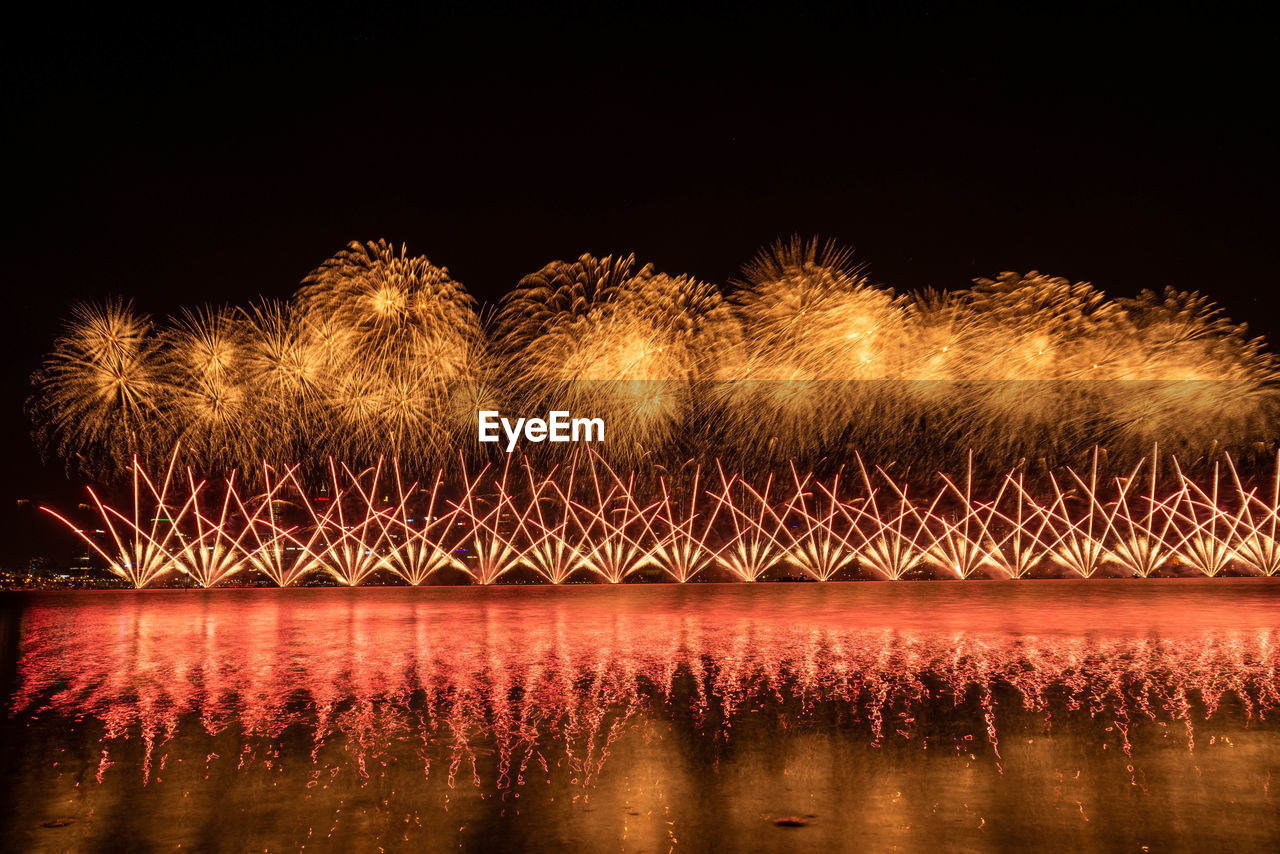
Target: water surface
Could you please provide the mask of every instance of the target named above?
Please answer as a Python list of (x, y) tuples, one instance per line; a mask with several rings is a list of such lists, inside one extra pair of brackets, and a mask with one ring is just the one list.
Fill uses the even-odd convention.
[(3, 837), (18, 851), (212, 850), (599, 851), (737, 850), (976, 851), (1033, 850), (1272, 851), (1280, 837), (1280, 585), (1266, 579), (1081, 581), (340, 589), (86, 592), (12, 596), (4, 600)]

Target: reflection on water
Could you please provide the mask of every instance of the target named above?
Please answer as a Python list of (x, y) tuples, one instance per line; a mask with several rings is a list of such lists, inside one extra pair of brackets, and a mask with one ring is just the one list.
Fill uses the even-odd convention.
[(1265, 580), (1147, 582), (1142, 583), (688, 586), (601, 588), (462, 588), (111, 593), (35, 596), (21, 605), (17, 671), (9, 700), (10, 836), (29, 848), (124, 850), (153, 847), (455, 850), (463, 849), (698, 850), (709, 847), (937, 850), (940, 845), (991, 851), (1056, 835), (1067, 848), (1268, 849), (1280, 835), (1280, 727), (1280, 587)]

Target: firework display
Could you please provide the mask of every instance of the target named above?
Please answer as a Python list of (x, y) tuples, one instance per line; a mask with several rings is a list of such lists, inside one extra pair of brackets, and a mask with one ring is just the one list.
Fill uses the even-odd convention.
[(593, 582), (806, 579), (1004, 578), (1247, 574), (1269, 576), (1280, 574), (1280, 459), (1267, 485), (1252, 485), (1229, 457), (1206, 484), (1184, 474), (1176, 459), (1161, 460), (1158, 450), (1127, 472), (1107, 474), (1096, 450), (1087, 469), (1052, 472), (1032, 486), (1022, 471), (1010, 471), (989, 490), (975, 486), (972, 464), (959, 479), (941, 474), (937, 490), (916, 499), (907, 483), (861, 463), (851, 472), (821, 478), (792, 469), (789, 478), (754, 480), (718, 465), (709, 474), (696, 466), (649, 484), (590, 452), (542, 475), (526, 459), (500, 467), (441, 469), (428, 482), (408, 481), (394, 462), (359, 471), (330, 462), (328, 479), (314, 486), (299, 476), (297, 465), (280, 471), (264, 465), (251, 484), (234, 473), (220, 483), (200, 480), (174, 456), (153, 475), (134, 461), (130, 500), (114, 506), (90, 490), (99, 521), (88, 529), (51, 510), (95, 551), (112, 572), (136, 588), (179, 582), (203, 587), (266, 582), (282, 587), (319, 582), (340, 585), (458, 583), (492, 584), (500, 581)]
[[(1000, 467), (1026, 458), (1061, 465), (1097, 445), (1134, 462), (1157, 442), (1190, 464), (1229, 451), (1255, 459), (1273, 445), (1280, 404), (1280, 367), (1264, 345), (1199, 294), (1173, 292), (1110, 300), (1093, 286), (1031, 272), (978, 280), (967, 290), (902, 294), (874, 283), (846, 250), (795, 239), (764, 251), (729, 288), (658, 271), (630, 256), (555, 262), (522, 279), (486, 324), (476, 302), (446, 269), (382, 241), (351, 244), (308, 276), (292, 299), (244, 307), (192, 308), (160, 325), (121, 300), (77, 307), (34, 381), (29, 407), (42, 444), (74, 469), (103, 480), (125, 479), (133, 457), (157, 466), (179, 441), (194, 468), (210, 473), (334, 457), (361, 468), (393, 457), (405, 474), (429, 474), (462, 450), (474, 464), (495, 458), (474, 440), (478, 411), (499, 409), (525, 413), (563, 408), (609, 425), (602, 452), (613, 465), (670, 467), (692, 457), (784, 475), (792, 459), (807, 470), (833, 471), (857, 457), (955, 469), (970, 451)], [(564, 463), (568, 450), (543, 446), (544, 463)]]

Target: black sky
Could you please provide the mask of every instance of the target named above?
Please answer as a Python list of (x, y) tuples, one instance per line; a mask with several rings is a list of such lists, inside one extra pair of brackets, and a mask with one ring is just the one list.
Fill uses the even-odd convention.
[(1280, 335), (1274, 280), (1277, 213), (1275, 32), (1251, 5), (1157, 6), (1146, 12), (1069, 4), (844, 4), (836, 10), (798, 10), (786, 3), (624, 8), (610, 4), (554, 12), (541, 5), (427, 4), (395, 12), (352, 3), (290, 10), (171, 7), (167, 16), (105, 7), (89, 14), (50, 3), (9, 15), (3, 37), (6, 140), (5, 366), (0, 396), (0, 428), (5, 444), (0, 565), (14, 565), (45, 548), (45, 529), (14, 508), (19, 496), (61, 501), (77, 494), (57, 464), (41, 465), (21, 409), (28, 381), (72, 300), (122, 294), (161, 318), (183, 305), (288, 295), (306, 272), (351, 239), (388, 238), (445, 265), (481, 299), (491, 301), (550, 259), (632, 251), (662, 269), (724, 282), (765, 243), (792, 233), (832, 236), (854, 246), (876, 279), (903, 289), (962, 286), (975, 276), (1033, 268), (1095, 283), (1116, 296), (1168, 285), (1205, 291), (1262, 334)]

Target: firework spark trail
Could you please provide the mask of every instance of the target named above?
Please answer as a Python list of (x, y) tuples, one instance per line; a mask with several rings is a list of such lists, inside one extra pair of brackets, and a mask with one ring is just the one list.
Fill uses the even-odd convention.
[(1107, 557), (1137, 577), (1149, 577), (1168, 561), (1173, 552), (1167, 543), (1175, 517), (1172, 507), (1181, 497), (1178, 493), (1162, 501), (1157, 501), (1158, 463), (1158, 447), (1152, 451), (1150, 470), (1150, 491), (1143, 499), (1146, 504), (1146, 512), (1134, 515), (1128, 503), (1131, 487), (1137, 482), (1140, 471), (1146, 464), (1146, 460), (1141, 461), (1125, 479), (1116, 478), (1117, 497), (1116, 512), (1113, 516), (1115, 539)]
[(335, 491), (327, 524), (323, 526), (331, 535), (326, 537), (323, 563), (330, 573), (344, 586), (357, 586), (383, 565), (384, 557), (391, 549), (388, 544), (389, 532), (387, 525), (383, 524), (385, 509), (377, 507), (378, 488), (383, 466), (381, 459), (373, 471), (368, 487), (361, 482), (361, 477), (353, 473), (344, 465), (343, 471), (354, 492), (351, 498), (357, 510), (363, 510), (363, 514), (351, 519), (346, 518), (344, 496), (339, 488), (336, 470), (331, 459), (330, 466)]
[(574, 464), (570, 470), (568, 488), (562, 490), (553, 479), (554, 473), (545, 480), (535, 481), (531, 469), (526, 469), (529, 482), (531, 511), (523, 519), (524, 533), (530, 543), (522, 557), (526, 564), (551, 584), (563, 584), (584, 565), (583, 553), (587, 534), (581, 527), (571, 503), (565, 496), (573, 491)]
[[(405, 481), (395, 460), (358, 471), (330, 460), (325, 482), (308, 490), (296, 464), (279, 473), (264, 463), (260, 486), (250, 486), (233, 474), (216, 486), (179, 469), (178, 449), (155, 479), (135, 460), (131, 505), (120, 511), (90, 492), (103, 537), (50, 509), (103, 559), (109, 570), (136, 587), (149, 586), (177, 573), (206, 588), (257, 574), (286, 587), (321, 573), (348, 587), (395, 577), (411, 585), (427, 584), (440, 573), (458, 571), (478, 584), (493, 584), (521, 567), (556, 585), (578, 576), (617, 584), (652, 568), (679, 583), (722, 573), (747, 583), (777, 576), (787, 564), (818, 581), (869, 574), (890, 580), (918, 576), (1023, 578), (1058, 568), (1083, 579), (1116, 572), (1145, 578), (1181, 566), (1211, 577), (1230, 572), (1275, 576), (1280, 553), (1279, 456), (1267, 500), (1230, 465), (1232, 490), (1216, 470), (1207, 484), (1195, 481), (1170, 457), (1176, 483), (1160, 492), (1157, 453), (1122, 476), (1104, 477), (1100, 453), (1093, 454), (1088, 472), (1048, 473), (1048, 500), (1037, 499), (1018, 470), (1004, 475), (989, 499), (979, 492), (971, 460), (962, 479), (939, 473), (940, 486), (923, 500), (912, 498), (910, 484), (860, 463), (861, 493), (849, 495), (839, 473), (826, 480), (793, 467), (790, 490), (780, 490), (770, 475), (760, 487), (718, 465), (718, 487), (706, 488), (699, 467), (679, 491), (660, 478), (660, 499), (648, 503), (635, 471), (621, 473), (596, 453), (540, 476), (527, 458), (514, 478), (511, 457), (499, 471), (487, 464), (474, 473), (459, 459), (460, 481), (438, 469), (429, 490)], [(1153, 472), (1139, 490), (1144, 468)]]
[[(589, 497), (590, 504), (583, 504), (565, 495), (561, 497), (583, 514), (582, 566), (609, 583), (617, 584), (654, 562), (653, 555), (641, 540), (642, 534), (651, 533), (652, 528), (648, 520), (656, 505), (641, 508), (636, 500), (633, 472), (625, 482), (608, 464), (593, 455), (590, 459), (592, 492)], [(606, 469), (610, 485), (606, 491), (597, 467)]]
[(659, 485), (662, 497), (656, 506), (649, 532), (653, 536), (652, 557), (655, 564), (663, 569), (676, 582), (688, 582), (715, 563), (716, 551), (710, 541), (717, 516), (722, 505), (717, 501), (708, 512), (699, 509), (699, 502), (704, 494), (700, 488), (701, 466), (696, 466), (687, 502), (672, 497), (666, 478), (660, 478)]
[[(991, 558), (997, 568), (1013, 580), (1025, 577), (1049, 554), (1043, 538), (1048, 525), (1048, 516), (1041, 512), (1024, 488), (1024, 475), (1020, 473), (1007, 475), (1002, 482), (1001, 495), (1012, 494), (1014, 498), (1013, 516), (1008, 516), (999, 510), (1000, 498), (991, 503), (995, 513), (1007, 525), (1007, 533), (998, 541), (996, 550), (991, 554)], [(1009, 486), (1014, 487), (1011, 493), (1005, 489)], [(1035, 525), (1036, 518), (1040, 524)]]
[[(738, 579), (747, 582), (758, 581), (785, 557), (786, 551), (775, 532), (781, 527), (781, 520), (771, 504), (769, 497), (773, 482), (772, 475), (768, 478), (761, 493), (737, 475), (727, 476), (720, 467), (721, 491), (713, 495), (721, 507), (726, 509), (732, 525), (731, 536), (717, 553), (717, 561)], [(756, 508), (741, 507), (733, 500), (733, 487), (737, 484), (745, 501)]]
[[(830, 487), (814, 480), (812, 473), (801, 478), (793, 464), (792, 475), (795, 488), (792, 497), (782, 511), (780, 532), (786, 539), (785, 549), (788, 560), (815, 580), (828, 581), (841, 571), (856, 566), (857, 551), (852, 541), (852, 525), (848, 523), (848, 516), (841, 512), (842, 505), (839, 496), (839, 473), (834, 477)], [(821, 498), (805, 491), (812, 481)], [(795, 518), (797, 524), (788, 526), (785, 522)], [(811, 499), (814, 507), (813, 513), (809, 509)], [(820, 509), (824, 501), (826, 510)]]
[[(92, 489), (88, 491), (105, 529), (111, 538), (110, 551), (104, 548), (85, 530), (78, 527), (67, 518), (48, 508), (43, 509), (72, 529), (87, 545), (105, 561), (109, 571), (126, 580), (136, 588), (144, 588), (177, 567), (175, 552), (182, 546), (178, 525), (192, 508), (194, 495), (182, 502), (176, 514), (172, 511), (169, 491), (178, 457), (178, 448), (174, 449), (159, 489), (147, 475), (135, 457), (132, 468), (133, 501), (129, 515), (104, 504)], [(149, 496), (151, 500), (150, 509), (144, 509), (143, 499)]]
[(513, 534), (525, 525), (524, 519), (532, 508), (527, 508), (524, 514), (518, 513), (508, 487), (511, 460), (509, 456), (500, 478), (493, 482), (494, 496), (488, 497), (479, 493), (484, 477), (489, 471), (488, 465), (473, 479), (464, 474), (464, 491), (462, 499), (454, 504), (459, 520), (456, 524), (467, 531), (456, 550), (466, 552), (466, 560), (476, 561), (474, 565), (461, 561), (458, 566), (476, 582), (483, 585), (495, 583), (504, 575), (520, 565), (522, 554)]
[[(248, 564), (280, 587), (291, 586), (322, 566), (316, 556), (321, 530), (319, 526), (311, 526), (307, 533), (300, 532), (298, 526), (284, 527), (277, 508), (278, 496), (292, 486), (296, 495), (305, 503), (306, 496), (295, 480), (296, 466), (286, 469), (280, 477), (273, 479), (271, 467), (264, 463), (262, 467), (263, 492), (250, 500), (249, 504), (258, 504), (255, 510), (249, 511), (245, 501), (236, 496), (240, 517), (248, 520), (245, 558)], [(302, 533), (304, 540), (295, 538), (295, 532)]]
[(205, 515), (200, 508), (200, 495), (205, 486), (205, 482), (196, 483), (193, 472), (188, 467), (187, 472), (191, 509), (190, 516), (194, 523), (194, 535), (188, 539), (175, 556), (178, 570), (191, 577), (200, 587), (212, 587), (230, 578), (248, 566), (243, 545), (254, 527), (252, 518), (235, 533), (228, 524), (233, 507), (239, 503), (235, 490), (235, 474), (228, 478), (216, 519)]
[(393, 510), (378, 513), (382, 539), (389, 547), (380, 564), (410, 584), (416, 586), (426, 583), (433, 573), (456, 564), (454, 557), (440, 544), (446, 541), (444, 535), (457, 515), (457, 510), (446, 512), (440, 508), (440, 490), (443, 480), (443, 470), (437, 471), (427, 502), (416, 511), (423, 516), (420, 526), (409, 514), (409, 503), (417, 489), (417, 483), (411, 484), (406, 490), (397, 464), (395, 471), (397, 498)]
[[(919, 522), (927, 538), (926, 555), (937, 565), (949, 571), (961, 579), (966, 579), (988, 566), (999, 568), (1002, 564), (998, 554), (1000, 545), (992, 531), (992, 526), (997, 517), (997, 508), (1009, 483), (1008, 477), (1003, 481), (999, 492), (992, 502), (982, 503), (973, 501), (973, 470), (970, 456), (962, 491), (945, 473), (941, 475), (944, 485)], [(950, 519), (935, 510), (948, 493), (958, 500), (960, 508), (957, 519)]]
[(1095, 448), (1087, 483), (1073, 468), (1066, 471), (1084, 497), (1085, 509), (1073, 518), (1068, 506), (1068, 495), (1060, 486), (1057, 477), (1050, 473), (1053, 496), (1052, 504), (1041, 510), (1048, 520), (1048, 527), (1054, 538), (1049, 555), (1066, 568), (1084, 578), (1090, 578), (1099, 571), (1106, 556), (1104, 544), (1109, 541), (1114, 530), (1115, 504), (1110, 510), (1102, 504), (1098, 487), (1098, 452)]
[(1227, 513), (1219, 503), (1219, 468), (1215, 462), (1210, 490), (1207, 494), (1198, 484), (1183, 477), (1184, 487), (1179, 496), (1181, 500), (1174, 506), (1184, 526), (1181, 541), (1176, 549), (1184, 560), (1206, 576), (1216, 576), (1226, 569), (1234, 557), (1231, 546), (1242, 520)]
[[(1227, 457), (1235, 487), (1240, 498), (1240, 523), (1237, 528), (1239, 536), (1233, 551), (1237, 558), (1251, 569), (1263, 575), (1272, 576), (1280, 572), (1280, 542), (1277, 537), (1280, 520), (1280, 455), (1278, 455), (1269, 504), (1259, 498), (1254, 490), (1246, 491), (1234, 463)], [(1261, 519), (1255, 517), (1255, 513), (1261, 513)]]
[(922, 525), (915, 524), (907, 537), (909, 519), (919, 521), (920, 517), (916, 508), (907, 497), (908, 487), (899, 488), (880, 468), (876, 470), (890, 484), (898, 499), (896, 512), (882, 513), (877, 488), (872, 485), (869, 472), (859, 456), (858, 462), (866, 492), (866, 499), (860, 506), (844, 508), (846, 515), (852, 510), (851, 520), (860, 539), (858, 554), (860, 562), (890, 581), (900, 580), (920, 563), (926, 554), (919, 543), (925, 532)]

